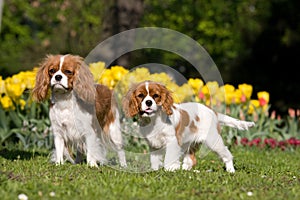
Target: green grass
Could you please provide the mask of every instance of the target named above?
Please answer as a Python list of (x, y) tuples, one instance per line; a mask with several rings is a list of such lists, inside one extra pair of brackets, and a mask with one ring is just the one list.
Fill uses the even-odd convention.
[[(0, 199), (17, 199), (19, 194), (23, 193), (27, 195), (29, 200), (34, 199), (78, 199), (82, 200), (89, 199), (170, 199), (174, 200), (181, 199), (300, 199), (300, 148), (293, 152), (289, 151), (250, 149), (239, 147), (235, 147), (231, 150), (235, 158), (235, 166), (237, 170), (235, 174), (230, 174), (224, 171), (223, 165), (219, 159), (212, 153), (199, 160), (196, 168), (197, 172), (193, 171), (187, 171), (167, 172), (160, 170), (155, 172), (139, 173), (132, 173), (116, 170), (105, 166), (98, 169), (86, 167), (86, 164), (75, 165), (67, 164), (60, 166), (55, 166), (49, 162), (48, 152), (38, 151), (39, 152), (28, 151), (6, 150), (0, 151)], [(252, 196), (247, 195), (252, 191)]]

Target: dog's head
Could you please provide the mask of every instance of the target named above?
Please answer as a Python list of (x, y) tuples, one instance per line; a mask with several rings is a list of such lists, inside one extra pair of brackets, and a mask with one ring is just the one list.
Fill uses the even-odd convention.
[(52, 93), (67, 93), (73, 90), (75, 91), (79, 98), (89, 103), (93, 103), (95, 99), (95, 89), (92, 75), (88, 68), (84, 63), (82, 58), (79, 56), (73, 55), (67, 54), (69, 55), (48, 55), (41, 64), (36, 77), (36, 83), (34, 88), (32, 92), (33, 98), (37, 101), (44, 101), (47, 97), (48, 91), (51, 87)]
[(163, 85), (159, 83), (150, 81), (144, 81), (130, 88), (128, 92), (125, 96), (123, 100), (123, 108), (125, 113), (127, 117), (132, 117), (138, 114), (143, 117), (150, 117), (154, 115), (161, 108), (167, 115), (171, 115), (172, 111), (173, 99), (170, 91)]

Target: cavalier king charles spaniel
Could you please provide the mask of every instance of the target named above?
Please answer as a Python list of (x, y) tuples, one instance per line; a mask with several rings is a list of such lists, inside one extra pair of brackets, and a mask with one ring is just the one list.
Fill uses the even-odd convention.
[[(226, 170), (234, 174), (235, 170), (233, 163), (233, 157), (231, 153), (225, 145), (220, 134), (220, 124), (242, 130), (246, 130), (250, 127), (255, 126), (254, 122), (242, 121), (220, 113), (215, 112), (203, 104), (192, 102), (178, 104), (174, 104), (171, 92), (163, 85), (159, 83), (150, 81), (145, 81), (131, 87), (124, 98), (122, 103), (124, 112), (127, 117), (137, 117), (140, 128), (140, 132), (146, 138), (151, 150), (150, 156), (151, 168), (155, 170), (162, 166), (167, 170), (172, 171), (181, 168), (187, 170), (191, 169), (196, 163), (195, 153), (198, 148), (200, 143), (204, 144), (219, 156), (225, 164)], [(181, 159), (183, 159), (181, 167)]]
[[(78, 56), (69, 54), (67, 55), (48, 55), (41, 64), (36, 77), (36, 84), (32, 92), (33, 99), (39, 102), (46, 100), (50, 93), (50, 108), (49, 115), (51, 123), (51, 129), (54, 135), (54, 142), (55, 148), (52, 159), (57, 165), (63, 164), (66, 159), (72, 163), (77, 163), (81, 162), (83, 158), (83, 154), (86, 154), (86, 159), (89, 166), (97, 167), (98, 163), (103, 164), (107, 162), (106, 158), (107, 148), (112, 147), (118, 154), (120, 165), (126, 167), (125, 153), (122, 146), (123, 145), (120, 127), (119, 114), (116, 103), (114, 100), (112, 91), (104, 85), (94, 84), (93, 77), (87, 66), (84, 63), (82, 58)], [(77, 148), (77, 153), (75, 162), (69, 151), (71, 147)]]

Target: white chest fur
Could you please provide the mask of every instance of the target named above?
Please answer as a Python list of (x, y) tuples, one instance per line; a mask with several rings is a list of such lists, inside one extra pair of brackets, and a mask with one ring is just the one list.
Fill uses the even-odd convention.
[(161, 113), (161, 114), (153, 116), (155, 117), (143, 118), (144, 122), (145, 123), (140, 126), (140, 131), (147, 140), (151, 148), (158, 149), (165, 147), (169, 140), (175, 137), (175, 130), (173, 126), (170, 122), (169, 123), (167, 117), (165, 114)]
[(87, 130), (86, 126), (90, 127), (92, 122), (92, 113), (88, 112), (88, 109), (84, 109), (80, 106), (86, 106), (84, 105), (80, 105), (74, 94), (70, 93), (69, 95), (63, 95), (64, 98), (59, 98), (62, 96), (58, 95), (52, 97), (53, 105), (50, 110), (51, 127), (52, 127), (54, 134), (58, 135), (64, 138), (65, 141), (72, 142), (77, 142), (81, 140), (85, 133), (83, 133)]

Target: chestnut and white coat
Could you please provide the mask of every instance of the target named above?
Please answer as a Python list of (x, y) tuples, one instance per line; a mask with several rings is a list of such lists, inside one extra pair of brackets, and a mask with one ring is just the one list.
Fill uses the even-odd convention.
[[(123, 100), (123, 109), (127, 117), (137, 117), (140, 127), (140, 131), (145, 137), (151, 149), (150, 156), (151, 168), (156, 170), (162, 167), (171, 171), (181, 168), (187, 170), (191, 169), (196, 163), (195, 153), (198, 148), (200, 143), (207, 145), (207, 147), (217, 154), (225, 164), (226, 170), (233, 173), (235, 170), (233, 163), (233, 157), (231, 153), (224, 144), (220, 132), (220, 124), (228, 126), (242, 130), (246, 130), (250, 127), (255, 126), (254, 122), (242, 121), (220, 113), (217, 113), (203, 104), (192, 102), (178, 104), (174, 104), (171, 92), (163, 85), (159, 83), (150, 81), (145, 81), (131, 87)], [(181, 165), (181, 158), (183, 158), (182, 165)]]
[[(63, 164), (67, 159), (72, 163), (81, 162), (85, 153), (88, 166), (98, 166), (98, 163), (103, 164), (107, 162), (106, 156), (107, 148), (112, 148), (118, 152), (119, 161), (121, 166), (126, 166), (125, 153), (122, 147), (122, 140), (119, 117), (119, 113), (113, 98), (113, 94), (111, 90), (105, 86), (98, 84), (94, 84), (94, 80), (92, 75), (88, 68), (84, 63), (82, 58), (78, 56), (69, 54), (67, 55), (48, 55), (43, 61), (37, 73), (36, 80), (36, 84), (32, 92), (33, 99), (39, 102), (46, 100), (50, 96), (50, 108), (49, 115), (51, 123), (51, 128), (53, 132), (55, 149), (52, 160), (57, 164)], [(72, 157), (69, 151), (74, 146), (77, 150), (77, 155), (75, 161)]]

